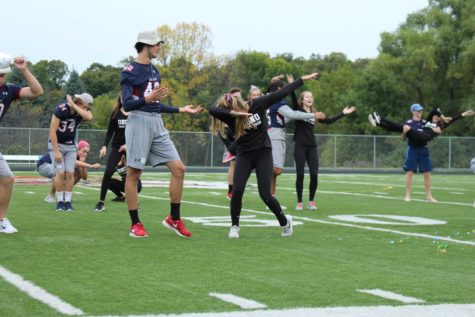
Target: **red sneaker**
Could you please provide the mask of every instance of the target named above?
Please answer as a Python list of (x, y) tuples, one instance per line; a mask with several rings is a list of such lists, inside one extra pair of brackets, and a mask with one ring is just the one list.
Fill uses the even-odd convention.
[(230, 200), (231, 200), (232, 196), (232, 193), (228, 193), (227, 195), (227, 199)]
[(169, 215), (162, 223), (165, 227), (176, 232), (179, 236), (186, 237), (190, 237), (193, 235), (186, 228), (184, 222), (180, 219), (176, 221), (173, 221), (171, 215)]
[(134, 237), (148, 237), (148, 233), (144, 228), (142, 223), (138, 223), (134, 225), (131, 225), (129, 236)]

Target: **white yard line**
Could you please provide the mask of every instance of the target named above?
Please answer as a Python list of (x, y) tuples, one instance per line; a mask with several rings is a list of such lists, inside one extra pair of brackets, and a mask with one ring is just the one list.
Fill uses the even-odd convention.
[[(373, 306), (337, 307), (309, 308), (298, 308), (279, 310), (266, 310), (244, 311), (230, 312), (208, 313), (163, 314), (156, 314), (120, 316), (121, 317), (286, 317), (290, 316), (295, 317), (306, 317), (310, 316), (327, 317), (423, 317), (471, 317), (475, 316), (475, 304), (441, 304), (437, 305), (414, 305), (392, 306)], [(116, 317), (114, 316), (99, 316), (102, 317)]]
[(262, 309), (267, 307), (267, 306), (258, 302), (230, 294), (216, 293), (212, 292), (208, 294), (211, 295), (209, 296), (215, 297), (221, 300), (235, 305), (241, 307), (239, 308), (248, 309)]
[[(325, 224), (335, 225), (356, 228), (373, 231), (385, 232), (408, 236), (431, 239), (432, 240), (438, 240), (467, 245), (471, 246), (475, 246), (475, 242), (462, 240), (458, 240), (448, 237), (435, 236), (426, 234), (415, 233), (389, 229), (366, 226), (358, 225), (347, 223), (328, 221), (322, 220), (299, 216), (294, 213), (292, 215), (294, 219)], [(186, 203), (198, 205), (223, 209), (229, 209), (229, 206), (218, 205), (199, 202), (188, 201), (182, 200), (182, 203)], [(245, 211), (258, 214), (271, 215), (270, 212), (266, 212), (243, 208), (242, 211)], [(168, 201), (169, 198), (154, 197), (140, 194), (139, 196), (150, 199), (159, 200), (164, 200)], [(83, 187), (89, 189), (98, 191), (99, 189), (87, 187)], [(389, 197), (380, 196), (383, 198), (387, 198)]]
[(376, 296), (394, 300), (407, 304), (425, 303), (424, 302), (426, 301), (417, 298), (405, 296), (392, 292), (379, 289), (361, 289), (356, 291), (369, 294)]
[(37, 286), (31, 282), (26, 280), (21, 276), (10, 271), (0, 265), (0, 276), (4, 278), (8, 282), (31, 297), (49, 306), (53, 309), (63, 314), (68, 315), (84, 315), (84, 313), (79, 309), (63, 301), (58, 297), (49, 293), (45, 290)]

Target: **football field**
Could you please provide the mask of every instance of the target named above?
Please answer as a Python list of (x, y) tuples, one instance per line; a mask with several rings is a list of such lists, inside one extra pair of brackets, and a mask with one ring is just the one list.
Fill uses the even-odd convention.
[[(225, 174), (187, 173), (181, 213), (193, 238), (181, 238), (161, 224), (169, 212), (168, 185), (169, 173), (145, 173), (142, 178), (145, 186), (140, 194), (140, 218), (149, 233), (149, 238), (129, 238), (130, 220), (126, 204), (109, 201), (115, 196), (109, 191), (104, 212), (93, 211), (99, 195), (101, 173), (90, 173), (90, 182), (77, 184), (73, 194), (74, 212), (55, 212), (55, 205), (42, 201), (50, 189), (47, 180), (32, 173), (18, 173), (8, 217), (20, 232), (10, 235), (0, 233), (0, 316), (188, 316), (203, 317), (245, 316), (406, 317), (415, 316), (474, 317), (475, 310), (475, 175), (432, 175), (433, 194), (439, 203), (425, 203), (422, 175), (414, 175), (412, 202), (404, 202), (404, 174), (320, 174), (316, 200), (318, 211), (296, 211), (295, 175), (289, 170), (278, 179), (277, 198), (294, 220), (294, 235), (288, 238), (281, 237), (277, 221), (258, 196), (255, 177), (251, 177), (245, 192), (241, 220), (240, 239), (229, 239), (230, 216)], [(308, 196), (304, 189), (304, 208)]]

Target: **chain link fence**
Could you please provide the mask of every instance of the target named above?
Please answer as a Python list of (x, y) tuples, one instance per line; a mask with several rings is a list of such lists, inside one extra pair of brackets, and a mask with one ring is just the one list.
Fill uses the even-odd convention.
[[(323, 169), (353, 171), (359, 170), (380, 171), (401, 171), (406, 149), (406, 142), (398, 135), (383, 136), (379, 135), (324, 135), (316, 134), (318, 147), (320, 168)], [(224, 147), (219, 138), (208, 132), (170, 132), (171, 137), (186, 166), (199, 169), (219, 169), (227, 166), (221, 163)], [(440, 136), (430, 142), (430, 151), (434, 168), (456, 172), (469, 172), (470, 161), (475, 155), (475, 137), (450, 137)], [(0, 128), (0, 150), (1, 154), (20, 155), (41, 155), (47, 152), (48, 129), (18, 128)], [(99, 159), (99, 150), (103, 143), (106, 130), (85, 130), (79, 129), (79, 139), (87, 139), (91, 145), (88, 162), (105, 164), (106, 159)], [(287, 153), (285, 166), (292, 169), (294, 165), (293, 155), (294, 147), (291, 133), (287, 137)], [(9, 163), (12, 170), (19, 169), (21, 164)]]

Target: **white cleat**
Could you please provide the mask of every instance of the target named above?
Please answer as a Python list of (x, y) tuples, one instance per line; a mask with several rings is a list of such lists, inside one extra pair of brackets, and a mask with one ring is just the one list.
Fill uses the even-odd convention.
[(229, 238), (232, 239), (239, 239), (240, 226), (239, 228), (239, 226), (233, 225), (230, 229), (230, 231), (228, 235)]

